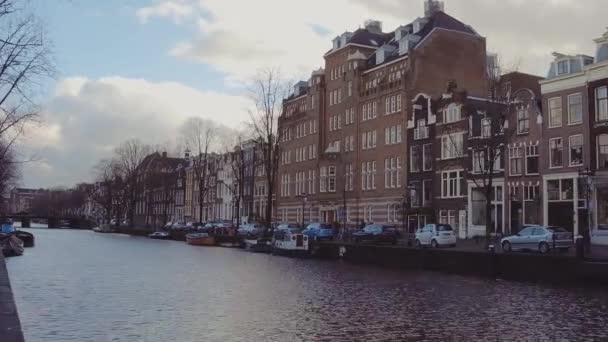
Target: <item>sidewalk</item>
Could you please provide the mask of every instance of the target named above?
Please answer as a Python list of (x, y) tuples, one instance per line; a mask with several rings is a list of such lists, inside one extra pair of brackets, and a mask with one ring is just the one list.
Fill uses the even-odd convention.
[(18, 315), (16, 305), (14, 301), (13, 295), (8, 276), (8, 272), (6, 268), (4, 256), (0, 252), (0, 340), (3, 342), (24, 342), (24, 338), (21, 329), (20, 321)]

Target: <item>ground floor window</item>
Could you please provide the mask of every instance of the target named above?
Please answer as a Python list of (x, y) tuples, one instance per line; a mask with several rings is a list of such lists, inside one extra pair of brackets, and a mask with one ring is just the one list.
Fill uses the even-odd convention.
[(608, 188), (603, 189), (597, 189), (597, 223), (598, 229), (603, 230), (608, 230)]
[(420, 229), (425, 225), (430, 222), (430, 219), (425, 215), (409, 215), (408, 218), (408, 231), (413, 233), (414, 232), (418, 229)]
[(473, 189), (471, 193), (472, 213), (472, 217), (471, 215), (473, 225), (481, 226), (485, 226), (486, 222), (486, 197), (481, 189)]
[(453, 210), (440, 210), (440, 212), (439, 223), (444, 224), (448, 224), (455, 228), (457, 227), (457, 211)]

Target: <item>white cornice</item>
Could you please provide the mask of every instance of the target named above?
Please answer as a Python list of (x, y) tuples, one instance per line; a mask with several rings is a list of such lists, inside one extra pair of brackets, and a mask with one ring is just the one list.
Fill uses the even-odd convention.
[(605, 61), (587, 66), (580, 72), (575, 74), (571, 74), (552, 79), (540, 81), (541, 89), (541, 93), (544, 94), (581, 87), (586, 86), (587, 83), (602, 79), (608, 78), (608, 61)]

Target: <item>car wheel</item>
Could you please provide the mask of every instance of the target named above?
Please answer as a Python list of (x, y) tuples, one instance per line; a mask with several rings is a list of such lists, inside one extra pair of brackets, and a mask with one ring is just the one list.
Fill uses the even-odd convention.
[(432, 240), (431, 243), (431, 247), (434, 248), (439, 248), (439, 245), (437, 241), (436, 240)]
[(423, 247), (422, 246), (420, 240), (416, 239), (415, 242), (415, 247), (419, 249)]
[(511, 243), (507, 241), (505, 241), (504, 243), (503, 241), (502, 248), (503, 252), (504, 252), (508, 253), (512, 251)]
[(539, 245), (539, 251), (541, 254), (545, 254), (550, 250), (550, 246), (545, 242), (541, 242)]

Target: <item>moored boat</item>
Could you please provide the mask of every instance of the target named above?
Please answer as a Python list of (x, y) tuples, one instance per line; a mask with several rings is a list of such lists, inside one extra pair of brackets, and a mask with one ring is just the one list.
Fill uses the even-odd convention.
[(191, 245), (202, 246), (214, 246), (215, 244), (215, 238), (206, 233), (192, 233), (186, 235), (186, 240), (187, 244)]
[(280, 231), (275, 234), (273, 245), (273, 254), (285, 255), (290, 256), (304, 256), (308, 255), (308, 236), (304, 234), (297, 232), (284, 231)]
[(112, 233), (116, 232), (114, 225), (110, 224), (105, 224), (94, 228), (93, 231), (99, 233)]
[(258, 253), (271, 253), (272, 251), (272, 243), (271, 239), (265, 238), (261, 238), (257, 239), (244, 239), (245, 249)]
[(167, 232), (155, 232), (150, 234), (147, 236), (151, 239), (164, 240), (170, 240), (171, 238), (170, 234)]
[(2, 252), (5, 257), (17, 256), (21, 256), (24, 251), (23, 241), (16, 236), (12, 234), (10, 235), (5, 235), (0, 238), (0, 248)]
[(30, 247), (34, 247), (35, 243), (35, 239), (33, 234), (28, 232), (18, 230), (10, 234), (15, 236), (21, 240), (26, 248)]

